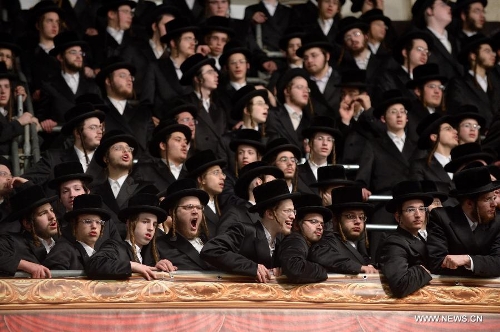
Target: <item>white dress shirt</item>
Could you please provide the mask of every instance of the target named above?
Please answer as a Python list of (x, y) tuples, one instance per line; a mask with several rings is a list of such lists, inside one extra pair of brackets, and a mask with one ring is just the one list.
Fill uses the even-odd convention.
[(45, 249), (47, 253), (48, 254), (55, 245), (55, 242), (53, 238), (51, 236), (51, 242), (50, 244), (42, 238), (38, 237), (39, 241), (41, 242)]
[(96, 252), (95, 249), (89, 246), (85, 243), (77, 240), (77, 242), (79, 242), (82, 246), (86, 252), (89, 257), (90, 257)]
[(318, 179), (318, 174), (317, 176), (318, 168), (320, 167), (327, 166), (328, 164), (326, 161), (324, 164), (318, 165), (311, 160), (309, 158), (308, 163), (317, 181)]
[[(172, 174), (175, 178), (175, 179), (179, 179), (177, 178), (179, 177), (181, 170), (182, 172), (183, 164), (179, 164), (177, 167), (174, 163), (168, 162), (168, 165), (170, 170)], [(166, 164), (167, 164), (166, 160), (164, 159), (161, 160)]]
[(264, 0), (262, 1), (267, 10), (271, 16), (274, 16), (278, 3), (278, 1), (274, 4), (267, 2), (269, 1)]
[(195, 0), (185, 0), (186, 3), (190, 10), (192, 10), (194, 6)]
[(188, 240), (198, 252), (199, 253), (200, 253), (203, 247), (203, 241), (198, 237), (195, 238), (191, 240)]
[(442, 35), (440, 34), (436, 31), (429, 27), (427, 27), (439, 40), (450, 54), (452, 53), (452, 46), (449, 40), (448, 39), (448, 33), (445, 29), (444, 32)]
[(77, 72), (74, 74), (70, 74), (63, 71), (61, 72), (62, 76), (74, 94), (76, 94), (78, 88), (79, 82), (79, 73)]
[(175, 61), (171, 56), (170, 58), (171, 60), (175, 69), (177, 76), (178, 79), (180, 80), (182, 78), (183, 74), (180, 68), (181, 67), (177, 65)]
[(229, 82), (232, 87), (237, 91), (243, 87), (247, 85), (247, 82), (245, 82), (241, 84), (238, 84), (240, 83), (229, 81), (231, 82)]
[(216, 209), (215, 203), (214, 200), (209, 200), (207, 204), (207, 205), (213, 212), (217, 214)]
[(154, 43), (152, 39), (149, 39), (149, 44), (152, 49), (153, 52), (156, 58), (157, 59), (158, 59), (162, 56), (164, 52), (166, 47), (163, 47), (163, 49), (158, 49), (156, 44)]
[(115, 180), (108, 178), (109, 183), (113, 192), (115, 199), (118, 195), (120, 190), (128, 175), (129, 174), (127, 174)]
[(5, 108), (1, 107), (0, 108), (0, 112), (5, 118), (8, 114), (8, 112)]
[(389, 131), (387, 131), (388, 136), (389, 136), (396, 146), (401, 153), (403, 150), (406, 137), (405, 133), (404, 135), (404, 132), (402, 136), (398, 136), (395, 134)]
[(108, 97), (110, 101), (120, 114), (121, 115), (123, 115), (126, 105), (127, 100), (119, 100), (109, 97)]
[(301, 119), (302, 117), (302, 113), (300, 113), (296, 112), (293, 108), (286, 103), (284, 103), (284, 106), (287, 111), (292, 123), (294, 130), (298, 130), (297, 129), (300, 124)]
[[(445, 156), (435, 151), (434, 156), (436, 159), (441, 165), (443, 167), (451, 161), (451, 156)], [(447, 173), (451, 180), (452, 178), (453, 180), (453, 173)]]
[[(468, 222), (472, 232), (474, 232), (478, 225), (478, 223), (473, 221), (464, 213), (465, 216)], [(474, 268), (473, 261), (470, 255), (466, 255), (469, 257), (471, 264), (470, 263), (470, 268), (464, 267), (469, 270), (474, 271)]]
[[(79, 149), (75, 146), (74, 147), (74, 148), (80, 163), (81, 163), (82, 167), (84, 172), (86, 172), (88, 168), (88, 165), (85, 156), (84, 152)], [(95, 150), (93, 151), (87, 154), (87, 155), (89, 162), (92, 160)]]
[(137, 258), (142, 265), (143, 261), (141, 253), (141, 249), (137, 244), (133, 245), (129, 239), (125, 240), (131, 247), (135, 247), (136, 252), (137, 256)]
[(107, 26), (106, 30), (120, 46), (122, 42), (124, 34), (124, 30), (118, 30), (113, 28), (109, 26)]
[(480, 86), (484, 92), (487, 92), (488, 86), (488, 80), (487, 76), (483, 77), (480, 76), (476, 74), (475, 76), (473, 70), (469, 70), (469, 74), (475, 78), (477, 82)]
[(208, 98), (203, 99), (201, 98), (201, 94), (199, 92), (195, 91), (195, 93), (198, 98), (198, 99), (202, 100), (202, 104), (207, 113), (209, 113), (210, 105), (210, 97)]
[(320, 18), (318, 18), (318, 22), (325, 36), (328, 35), (329, 32), (334, 22), (333, 18), (325, 20), (323, 20)]
[(323, 94), (326, 88), (327, 83), (333, 71), (333, 70), (330, 66), (326, 74), (321, 78), (317, 78), (313, 76), (310, 77), (310, 79), (316, 83), (321, 93)]

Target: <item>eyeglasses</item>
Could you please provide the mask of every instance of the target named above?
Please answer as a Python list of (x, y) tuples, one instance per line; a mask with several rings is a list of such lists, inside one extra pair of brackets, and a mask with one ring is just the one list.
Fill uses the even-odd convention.
[(480, 130), (481, 128), (481, 126), (477, 124), (467, 123), (469, 122), (460, 124), (460, 127), (463, 127), (469, 129), (476, 130)]
[(104, 220), (98, 220), (86, 219), (82, 219), (84, 220), (80, 220), (80, 222), (86, 225), (101, 224), (99, 225), (104, 226), (105, 222)]
[(349, 41), (353, 39), (353, 37), (358, 37), (362, 35), (362, 32), (360, 31), (354, 31), (354, 32), (350, 34), (346, 34), (344, 37), (344, 41)]
[(333, 137), (329, 136), (316, 136), (314, 139), (314, 140), (319, 142), (323, 142), (325, 141), (331, 143), (329, 142), (333, 142), (335, 141)]
[(431, 54), (431, 52), (427, 49), (421, 46), (418, 46), (414, 48), (418, 51), (418, 52), (426, 54), (428, 56), (432, 55)]
[(195, 37), (189, 36), (185, 37), (182, 37), (181, 39), (182, 41), (186, 41), (190, 43), (194, 43), (196, 45), (198, 44), (198, 40)]
[(125, 152), (132, 153), (134, 150), (134, 148), (132, 147), (120, 145), (115, 145), (110, 148), (117, 152)]
[(284, 209), (286, 210), (282, 210), (282, 211), (284, 214), (289, 216), (293, 214), (294, 215), (298, 214), (297, 213), (297, 211), (293, 209)]
[(118, 77), (122, 79), (130, 79), (131, 81), (135, 81), (135, 77), (129, 74), (121, 73), (117, 74)]
[(180, 207), (187, 211), (202, 211), (204, 210), (204, 206), (203, 205), (199, 205), (187, 204), (189, 205), (177, 206)]
[(406, 109), (402, 110), (390, 109), (386, 112), (391, 115), (407, 115), (408, 113), (408, 111)]
[(350, 221), (356, 221), (358, 219), (364, 222), (366, 222), (367, 218), (367, 216), (363, 214), (359, 215), (348, 213), (347, 214), (343, 214), (341, 215), (345, 217)]
[(0, 171), (0, 177), (5, 178), (11, 178), (12, 176), (12, 174), (8, 172), (2, 171)]
[(129, 15), (133, 17), (135, 15), (133, 11), (124, 9), (121, 9), (117, 11), (126, 14), (124, 15)]
[(194, 123), (195, 125), (199, 123), (198, 122), (196, 119), (192, 118), (180, 118), (182, 119), (178, 119), (178, 123), (185, 124), (190, 123)]
[(259, 101), (255, 102), (252, 102), (251, 105), (263, 106), (268, 105), (265, 101)]
[(438, 90), (444, 91), (446, 87), (444, 85), (432, 84), (426, 84), (425, 87), (433, 90), (436, 89), (440, 89)]
[(91, 125), (87, 127), (83, 127), (87, 129), (88, 129), (92, 131), (104, 131), (104, 126), (102, 125)]
[(293, 85), (291, 86), (292, 90), (294, 88), (299, 90), (304, 91), (310, 92), (310, 88), (307, 87), (309, 86), (301, 85)]
[(242, 59), (240, 60), (230, 61), (229, 64), (231, 66), (236, 66), (237, 64), (242, 65), (243, 65), (247, 64), (247, 60)]
[(313, 225), (318, 225), (318, 224), (322, 227), (324, 227), (324, 221), (321, 221), (317, 219), (305, 219), (302, 221), (308, 222)]
[(277, 161), (283, 163), (288, 163), (290, 161), (291, 163), (298, 164), (298, 159), (294, 157), (282, 157), (277, 160)]
[(218, 169), (216, 170), (214, 170), (206, 173), (207, 175), (210, 174), (216, 176), (216, 177), (221, 176), (225, 178), (226, 176), (226, 175), (222, 170)]
[(79, 56), (85, 57), (86, 55), (86, 53), (82, 51), (70, 50), (72, 51), (67, 51), (66, 53), (71, 55), (74, 56), (81, 55)]
[(418, 211), (420, 213), (424, 213), (428, 211), (428, 209), (429, 208), (421, 206), (423, 207), (417, 207), (419, 208), (413, 207), (409, 207), (403, 210), (402, 211), (408, 214), (413, 214), (417, 212)]

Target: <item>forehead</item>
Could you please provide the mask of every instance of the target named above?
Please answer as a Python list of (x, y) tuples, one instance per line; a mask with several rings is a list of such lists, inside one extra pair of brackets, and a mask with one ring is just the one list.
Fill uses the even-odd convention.
[(295, 77), (289, 82), (293, 85), (303, 85), (307, 86), (308, 84), (307, 80), (306, 80), (302, 77), (299, 76)]
[(5, 172), (10, 173), (10, 171), (8, 167), (4, 165), (0, 165), (0, 172)]
[(74, 46), (66, 48), (67, 53), (69, 51), (75, 50), (73, 51), (81, 51), (81, 46)]
[(423, 201), (418, 199), (413, 199), (415, 200), (410, 200), (403, 202), (402, 207), (404, 209), (408, 207), (419, 207), (424, 206), (424, 202)]
[(422, 39), (413, 39), (413, 45), (416, 46), (420, 46), (426, 48), (427, 48), (427, 43)]
[(129, 5), (125, 4), (123, 5), (122, 5), (118, 7), (118, 11), (123, 10), (128, 10), (126, 9), (130, 10), (132, 9)]
[(278, 159), (282, 157), (294, 157), (294, 154), (290, 151), (283, 151), (279, 153), (278, 154), (276, 158)]
[(111, 148), (115, 146), (120, 146), (118, 145), (126, 146), (130, 146), (125, 142), (116, 142), (110, 146), (108, 150), (112, 150)]
[(432, 80), (430, 81), (425, 82), (425, 85), (429, 84), (440, 85), (443, 83), (439, 80)]
[(77, 215), (78, 220), (82, 220), (89, 219), (93, 220), (98, 219), (100, 220), (101, 218), (101, 216), (94, 214), (85, 213), (83, 214)]
[(346, 214), (354, 214), (358, 215), (363, 214), (366, 212), (362, 209), (356, 209), (346, 208), (348, 209), (343, 209), (342, 212)]
[(180, 38), (182, 39), (184, 37), (194, 37), (194, 33), (190, 31), (186, 32), (185, 32), (181, 34)]
[(349, 30), (343, 35), (346, 35), (355, 33), (359, 32), (359, 33), (363, 34), (363, 30), (362, 32), (361, 29), (357, 28), (354, 28)]
[(253, 103), (261, 101), (261, 102), (264, 101), (265, 101), (263, 97), (261, 96), (256, 96), (251, 99), (252, 103)]
[(121, 69), (118, 69), (114, 71), (113, 72), (113, 73), (118, 75), (123, 73), (124, 74), (130, 74), (130, 71), (128, 69), (124, 68), (119, 68)]
[(311, 48), (310, 48), (304, 51), (304, 56), (316, 53), (321, 53), (324, 51), (321, 48), (317, 47), (313, 47)]
[(206, 65), (205, 65), (200, 68), (200, 72), (204, 72), (215, 69), (210, 65), (208, 64)]
[(460, 123), (468, 122), (477, 124), (479, 122), (475, 119), (471, 118), (464, 118)]
[(301, 38), (297, 37), (293, 38), (291, 38), (288, 42), (288, 44), (294, 44), (301, 43)]
[(400, 103), (395, 103), (397, 104), (393, 104), (387, 107), (386, 111), (393, 109), (398, 109), (396, 110), (404, 109), (405, 107), (404, 105)]
[(90, 117), (92, 118), (88, 118), (84, 120), (84, 125), (100, 124), (100, 122), (99, 118), (95, 117)]
[(232, 54), (232, 55), (228, 57), (228, 61), (229, 61), (245, 60), (246, 59), (245, 55), (242, 53), (236, 53)]
[(301, 219), (303, 220), (312, 219), (316, 219), (318, 220), (323, 221), (323, 216), (321, 214), (317, 213), (308, 213)]
[(7, 48), (1, 48), (0, 46), (0, 53), (3, 53), (4, 55), (8, 54), (12, 54), (12, 50)]
[(52, 209), (52, 207), (50, 203), (46, 203), (42, 205), (33, 209), (32, 211), (36, 214), (41, 212), (42, 211)]
[(280, 208), (286, 209), (290, 208), (294, 208), (294, 205), (292, 200), (290, 199), (286, 199), (279, 202), (278, 201), (277, 207)]
[(258, 150), (254, 147), (249, 145), (244, 144), (239, 144), (241, 145), (238, 145), (237, 149), (238, 151), (249, 150), (256, 151)]
[(170, 137), (173, 138), (186, 138), (184, 134), (185, 133), (179, 132), (173, 132)]
[(44, 14), (43, 13), (43, 17), (44, 21), (46, 19), (59, 19), (59, 16), (57, 12), (48, 12)]
[(227, 39), (228, 35), (226, 32), (225, 32), (214, 30), (210, 32), (210, 35), (213, 36), (226, 37)]
[(148, 219), (153, 221), (157, 221), (157, 216), (154, 214), (147, 212), (141, 212), (138, 216), (139, 219), (141, 220)]
[(181, 198), (178, 203), (178, 205), (189, 205), (187, 204), (199, 205), (200, 203), (200, 199), (194, 196), (187, 196), (182, 198)]
[(443, 123), (440, 125), (440, 129), (442, 129), (448, 127), (453, 127), (448, 123)]
[(342, 87), (341, 90), (342, 93), (347, 94), (353, 94), (358, 93), (361, 91), (357, 88), (349, 87)]
[(206, 173), (211, 172), (217, 170), (221, 170), (221, 167), (219, 165), (215, 165), (210, 167), (205, 171)]
[(189, 112), (186, 111), (178, 113), (177, 117), (178, 116), (180, 118), (193, 118), (192, 114)]
[(5, 78), (1, 78), (3, 79), (0, 79), (0, 83), (1, 85), (5, 85), (10, 84), (10, 80)]

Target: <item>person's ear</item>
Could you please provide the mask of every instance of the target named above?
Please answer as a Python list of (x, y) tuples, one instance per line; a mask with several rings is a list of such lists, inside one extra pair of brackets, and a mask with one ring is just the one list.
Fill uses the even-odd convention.
[(386, 121), (385, 116), (381, 116), (380, 119), (380, 120), (382, 123), (386, 123)]

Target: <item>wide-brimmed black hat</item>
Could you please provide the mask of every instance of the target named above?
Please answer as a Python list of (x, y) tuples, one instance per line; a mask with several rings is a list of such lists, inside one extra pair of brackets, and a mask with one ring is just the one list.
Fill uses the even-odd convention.
[(222, 66), (227, 65), (227, 62), (230, 56), (234, 54), (240, 53), (244, 55), (246, 57), (247, 61), (250, 61), (252, 55), (249, 49), (244, 46), (240, 41), (236, 40), (229, 40), (231, 41), (227, 42), (223, 49), (223, 52), (219, 59), (219, 64)]
[(332, 203), (328, 208), (334, 213), (340, 212), (343, 209), (349, 208), (356, 209), (360, 209), (364, 210), (367, 214), (371, 214), (373, 210), (373, 206), (363, 200), (362, 188), (357, 186), (348, 186), (344, 187), (340, 187), (332, 189), (331, 193)]
[(482, 3), (483, 7), (485, 7), (488, 5), (488, 1), (486, 0), (456, 0), (452, 9), (454, 17), (455, 16), (460, 15), (460, 13), (470, 5), (470, 4), (478, 2)]
[(437, 113), (433, 113), (426, 116), (418, 125), (416, 131), (419, 136), (418, 142), (417, 144), (419, 149), (426, 150), (432, 148), (434, 143), (431, 141), (429, 136), (432, 134), (437, 134), (442, 123), (446, 123), (450, 124), (453, 128), (456, 124), (456, 119), (452, 116), (448, 115), (444, 115)]
[(301, 131), (304, 138), (312, 139), (315, 134), (319, 132), (323, 132), (329, 134), (337, 141), (343, 139), (342, 134), (335, 126), (335, 121), (333, 118), (326, 116), (316, 116), (311, 119), (310, 126)]
[(72, 130), (80, 123), (86, 119), (90, 118), (97, 117), (101, 123), (105, 120), (106, 115), (103, 111), (99, 110), (95, 110), (95, 107), (90, 103), (82, 103), (78, 104), (67, 111), (64, 116), (65, 120), (65, 123), (61, 129), (61, 132), (66, 135), (71, 134)]
[(356, 69), (346, 70), (341, 72), (341, 82), (335, 85), (336, 87), (345, 88), (355, 88), (359, 89), (366, 90), (367, 86), (366, 81), (366, 70)]
[(198, 73), (199, 69), (206, 65), (211, 65), (216, 71), (215, 63), (215, 59), (207, 57), (199, 53), (196, 53), (188, 58), (181, 64), (180, 68), (183, 74), (180, 80), (181, 85), (191, 85), (193, 79), (196, 75)]
[(34, 209), (43, 205), (47, 203), (51, 203), (57, 199), (57, 196), (47, 197), (42, 187), (38, 185), (35, 185), (30, 182), (28, 182), (17, 188), (14, 195), (10, 197), (11, 213), (1, 222), (10, 222), (18, 220), (24, 216), (29, 213)]
[(287, 70), (279, 79), (276, 85), (276, 96), (279, 102), (283, 104), (285, 103), (285, 98), (284, 91), (292, 80), (297, 77), (302, 77), (308, 82), (308, 86), (310, 86), (310, 80), (309, 75), (305, 69), (301, 68), (293, 68)]
[(448, 80), (446, 76), (440, 74), (439, 65), (435, 63), (428, 63), (416, 67), (413, 71), (413, 79), (409, 81), (406, 85), (408, 89), (413, 89), (417, 87), (421, 86), (430, 81), (436, 80), (441, 82), (441, 84), (445, 84)]
[(490, 45), (493, 50), (495, 50), (495, 44), (492, 39), (486, 36), (481, 33), (478, 33), (474, 35), (466, 38), (462, 43), (461, 51), (458, 55), (458, 61), (463, 64), (468, 64), (468, 59), (469, 53), (473, 52), (476, 49), (481, 45), (486, 44)]
[(183, 17), (176, 17), (176, 18), (166, 23), (165, 26), (167, 32), (164, 36), (160, 37), (160, 42), (168, 44), (171, 40), (176, 38), (187, 32), (191, 32), (196, 35), (200, 29), (196, 26), (191, 24), (187, 18)]
[(177, 19), (181, 14), (178, 8), (172, 5), (168, 5), (163, 4), (156, 6), (156, 4), (151, 2), (145, 2), (145, 4), (149, 4), (154, 9), (150, 10), (149, 8), (145, 9), (145, 13), (142, 20), (144, 23), (147, 29), (151, 29), (151, 25), (156, 22), (160, 20), (161, 16), (166, 15), (170, 15)]
[(36, 24), (40, 16), (42, 16), (42, 15), (50, 12), (54, 12), (58, 14), (60, 18), (63, 18), (65, 13), (64, 12), (61, 8), (54, 3), (54, 1), (47, 0), (43, 0), (39, 2), (36, 5), (31, 8), (29, 13), (31, 24)]
[(260, 96), (269, 104), (268, 97), (268, 90), (264, 89), (257, 89), (253, 86), (248, 84), (236, 91), (231, 99), (233, 107), (231, 113), (231, 117), (235, 120), (239, 120), (243, 119), (243, 113), (244, 109), (250, 100), (255, 97)]
[(480, 116), (478, 108), (475, 105), (465, 104), (466, 105), (461, 105), (455, 110), (453, 115), (456, 120), (457, 125), (463, 120), (468, 118), (476, 120), (481, 127), (482, 128), (484, 128), (486, 123), (486, 119), (481, 115)]
[(402, 53), (402, 51), (408, 43), (409, 41), (417, 39), (421, 39), (425, 41), (427, 45), (428, 51), (432, 51), (434, 44), (432, 36), (429, 32), (422, 30), (414, 29), (407, 32), (400, 37), (398, 39), (395, 43), (392, 54), (394, 58), (399, 64), (403, 64), (404, 60)]
[(302, 194), (301, 196), (294, 200), (294, 207), (296, 211), (295, 221), (297, 222), (302, 220), (306, 215), (312, 213), (316, 213), (322, 215), (324, 224), (331, 221), (333, 216), (331, 210), (327, 208), (322, 206), (322, 199), (318, 195), (312, 194)]
[(296, 51), (296, 55), (302, 58), (306, 50), (317, 47), (322, 49), (332, 54), (334, 50), (334, 47), (332, 43), (328, 41), (328, 39), (322, 34), (313, 34), (309, 33), (302, 37), (302, 46)]
[(390, 213), (395, 213), (399, 207), (405, 202), (411, 200), (422, 200), (425, 207), (426, 207), (433, 203), (433, 196), (428, 193), (424, 193), (421, 185), (420, 181), (402, 181), (395, 185), (392, 190), (392, 198), (385, 206), (386, 210)]
[(16, 55), (19, 56), (21, 52), (21, 48), (16, 42), (13, 36), (12, 35), (5, 32), (0, 32), (0, 48), (9, 49)]
[(126, 5), (130, 6), (131, 10), (135, 8), (137, 4), (135, 1), (127, 0), (108, 0), (106, 1), (102, 1), (102, 5), (97, 11), (97, 15), (100, 16), (106, 16), (109, 10), (116, 10), (121, 6)]
[(420, 182), (422, 189), (423, 192), (430, 195), (434, 198), (436, 198), (440, 199), (441, 203), (447, 200), (448, 199), (448, 195), (446, 193), (438, 191), (437, 187), (435, 182), (430, 180), (421, 180)]
[(489, 153), (482, 151), (481, 146), (475, 142), (462, 144), (457, 146), (451, 150), (451, 161), (444, 166), (445, 171), (451, 173), (456, 173), (461, 166), (470, 162), (477, 160), (483, 160), (487, 164), (491, 164), (494, 160), (494, 156)]
[(52, 189), (58, 188), (60, 184), (72, 180), (80, 180), (86, 183), (92, 182), (93, 178), (91, 175), (84, 173), (83, 168), (80, 162), (76, 161), (69, 161), (71, 162), (66, 162), (55, 165), (54, 170), (54, 178), (48, 182), (48, 187)]
[(228, 37), (232, 38), (235, 36), (235, 32), (233, 28), (230, 27), (230, 19), (226, 17), (218, 16), (212, 16), (207, 19), (206, 19), (205, 23), (202, 27), (202, 31), (203, 35), (205, 35), (211, 32), (216, 31), (225, 33), (229, 36)]
[(188, 176), (191, 178), (195, 178), (199, 176), (210, 167), (218, 165), (222, 168), (227, 164), (225, 160), (221, 159), (218, 159), (213, 151), (206, 149), (208, 150), (203, 150), (196, 153), (185, 161), (185, 166), (188, 172)]
[(305, 35), (305, 32), (303, 27), (297, 26), (289, 26), (285, 31), (282, 37), (280, 38), (279, 43), (279, 48), (284, 51), (286, 51), (287, 50), (289, 41), (294, 38), (298, 38), (302, 39)]
[(94, 93), (87, 93), (76, 97), (75, 102), (76, 104), (89, 103), (93, 105), (96, 111), (97, 110), (102, 111), (105, 113), (109, 112), (109, 106), (105, 104), (105, 103), (101, 98), (100, 96)]
[(10, 170), (12, 170), (12, 165), (11, 161), (6, 158), (5, 157), (0, 155), (0, 165), (4, 165), (5, 166)]
[(248, 145), (256, 148), (260, 155), (264, 154), (265, 149), (265, 145), (262, 141), (262, 137), (261, 133), (255, 130), (251, 129), (241, 129), (235, 132), (235, 136), (230, 140), (229, 148), (235, 153), (239, 145)]
[(349, 16), (344, 18), (339, 21), (339, 32), (336, 37), (337, 42), (342, 45), (344, 42), (344, 35), (349, 31), (353, 29), (359, 29), (364, 33), (366, 34), (369, 29), (369, 25), (364, 21), (359, 18), (357, 18), (353, 16)]
[(0, 62), (0, 79), (6, 79), (13, 80), (17, 78), (17, 76), (12, 72), (7, 69), (5, 62), (1, 61), (3, 62)]
[(369, 10), (360, 16), (360, 19), (368, 24), (369, 24), (374, 21), (380, 20), (384, 22), (387, 27), (391, 26), (392, 22), (390, 18), (384, 15), (383, 11), (380, 9), (377, 8)]
[(161, 142), (165, 142), (167, 136), (175, 132), (179, 132), (183, 133), (186, 138), (188, 145), (191, 139), (191, 131), (189, 127), (183, 124), (179, 124), (174, 120), (161, 120), (158, 126), (156, 126), (154, 130), (148, 147), (150, 155), (157, 158), (161, 157), (159, 150), (159, 145)]
[(268, 163), (272, 161), (271, 159), (275, 158), (280, 152), (284, 151), (288, 151), (292, 152), (295, 157), (300, 160), (301, 156), (301, 152), (299, 148), (295, 145), (290, 143), (286, 138), (282, 138), (280, 137), (268, 142), (266, 146), (266, 152), (262, 158), (262, 160)]
[(174, 119), (177, 115), (181, 113), (186, 112), (190, 113), (195, 120), (197, 117), (198, 109), (196, 105), (190, 104), (183, 100), (179, 98), (173, 98), (165, 103), (162, 107), (162, 112), (163, 110), (164, 115), (163, 119)]
[(102, 196), (95, 194), (84, 194), (78, 196), (74, 198), (73, 205), (73, 210), (69, 211), (64, 214), (64, 219), (69, 222), (74, 218), (80, 215), (85, 214), (95, 214), (100, 216), (104, 221), (108, 221), (111, 217), (110, 213), (105, 209), (103, 207)]
[[(362, 10), (362, 6), (363, 6), (365, 0), (352, 0), (351, 11), (353, 13), (360, 12)], [(345, 1), (344, 2), (345, 4)]]
[(79, 46), (84, 50), (88, 48), (88, 44), (84, 41), (80, 39), (76, 33), (72, 31), (63, 31), (54, 37), (54, 48), (48, 52), (50, 55), (55, 56), (63, 52), (70, 47)]
[(101, 69), (95, 78), (96, 82), (100, 87), (104, 86), (105, 79), (113, 72), (119, 69), (125, 69), (129, 70), (130, 74), (134, 77), (136, 70), (135, 66), (118, 56), (113, 56), (106, 59), (104, 63), (102, 64)]
[(156, 194), (144, 193), (140, 193), (133, 196), (129, 199), (127, 207), (119, 211), (118, 215), (118, 219), (123, 222), (126, 222), (129, 217), (136, 214), (143, 213), (149, 213), (153, 214), (157, 216), (157, 222), (160, 223), (164, 222), (167, 216), (167, 214), (165, 210), (159, 207), (159, 199)]
[(273, 175), (276, 179), (280, 179), (284, 177), (283, 173), (280, 169), (275, 166), (270, 166), (266, 163), (262, 161), (255, 161), (244, 166), (239, 172), (239, 176), (234, 186), (234, 193), (239, 197), (245, 200), (248, 200), (248, 188), (251, 182), (257, 177), (261, 175)]
[(106, 168), (107, 166), (103, 159), (107, 152), (110, 147), (115, 144), (119, 142), (124, 142), (134, 149), (132, 153), (134, 156), (138, 148), (138, 143), (134, 136), (129, 135), (124, 132), (120, 130), (112, 130), (105, 133), (102, 138), (99, 146), (95, 151), (93, 158), (100, 167)]
[(290, 193), (287, 183), (283, 179), (278, 179), (263, 184), (253, 189), (254, 198), (257, 203), (249, 208), (249, 212), (261, 212), (273, 206), (279, 202), (288, 199), (294, 200), (300, 197), (301, 193)]
[(209, 195), (205, 191), (198, 189), (196, 183), (193, 179), (185, 178), (174, 181), (167, 189), (167, 190), (157, 195), (160, 197), (164, 197), (160, 204), (160, 208), (162, 208), (167, 212), (176, 205), (179, 200), (184, 197), (192, 196), (196, 197), (200, 200), (200, 204), (204, 206), (208, 203), (209, 199)]
[(335, 185), (344, 186), (353, 186), (357, 185), (357, 182), (347, 179), (344, 166), (340, 165), (331, 165), (329, 166), (319, 167), (317, 171), (318, 179), (316, 183), (310, 184), (310, 187), (321, 188), (327, 187)]
[(453, 182), (455, 185), (455, 189), (450, 190), (450, 196), (458, 198), (461, 197), (466, 197), (475, 196), (490, 192), (500, 188), (500, 181), (492, 181), (488, 167), (484, 166), (485, 167), (476, 167), (462, 170), (454, 175)]
[(374, 109), (373, 114), (375, 117), (380, 119), (385, 113), (388, 108), (392, 105), (399, 104), (403, 104), (406, 110), (409, 110), (411, 107), (411, 103), (409, 99), (404, 96), (400, 89), (394, 89), (388, 90), (383, 92), (382, 97), (382, 102)]
[[(428, 7), (431, 7), (436, 0), (416, 0), (411, 9), (412, 16), (415, 17), (422, 15)], [(444, 2), (448, 2), (448, 0), (444, 0)]]

